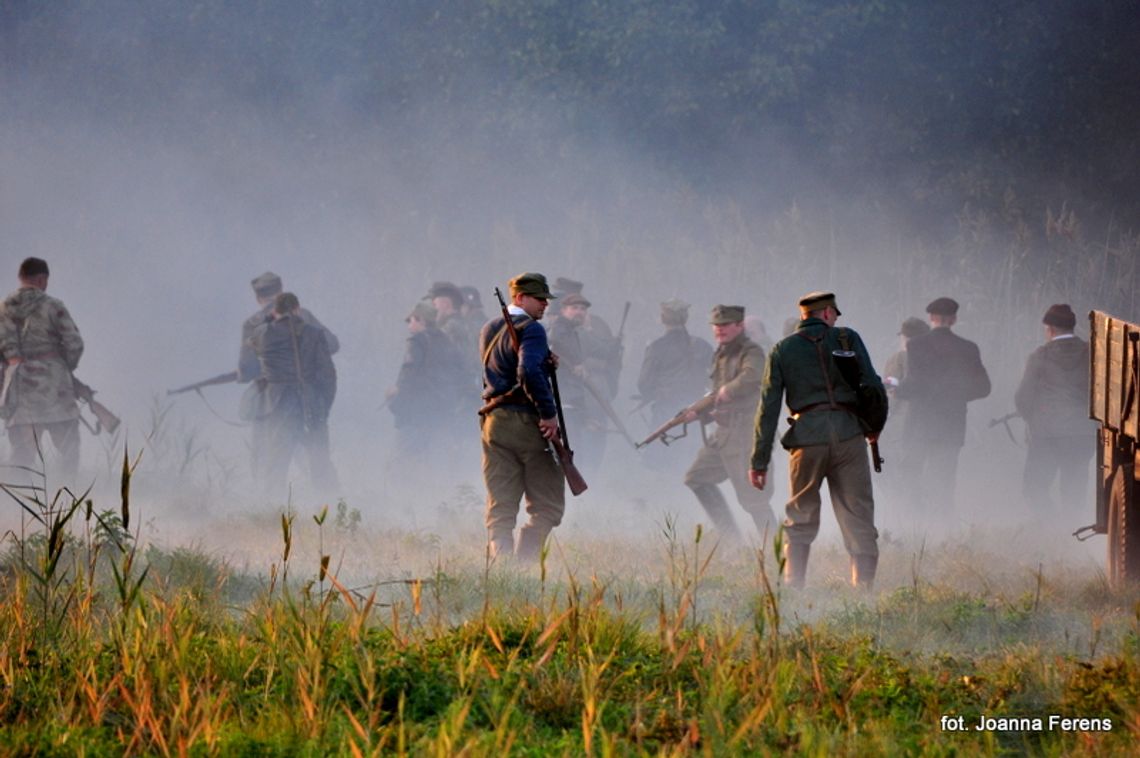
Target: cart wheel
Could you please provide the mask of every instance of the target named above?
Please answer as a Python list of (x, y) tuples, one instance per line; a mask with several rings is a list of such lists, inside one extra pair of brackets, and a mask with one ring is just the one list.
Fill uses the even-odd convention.
[(1124, 583), (1140, 581), (1140, 504), (1133, 502), (1133, 494), (1131, 466), (1117, 466), (1110, 485), (1108, 509), (1108, 579), (1114, 587)]

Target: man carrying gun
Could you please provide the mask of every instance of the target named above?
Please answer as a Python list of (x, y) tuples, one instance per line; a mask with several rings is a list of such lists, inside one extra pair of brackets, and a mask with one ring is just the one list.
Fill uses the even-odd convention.
[[(485, 520), (492, 557), (513, 554), (524, 560), (536, 560), (549, 533), (561, 523), (565, 508), (564, 476), (547, 445), (559, 439), (558, 409), (551, 385), (551, 354), (545, 329), (540, 322), (553, 296), (543, 274), (523, 273), (509, 281), (511, 304), (503, 309), (511, 324), (503, 317), (493, 319), (483, 326), (479, 342), (483, 365), (484, 407), (480, 410), (484, 481), (488, 492)], [(520, 502), (525, 495), (528, 520), (520, 529), (516, 548), (514, 533)]]
[(765, 367), (761, 404), (756, 420), (749, 478), (756, 489), (765, 489), (775, 434), (785, 397), (792, 414), (791, 427), (780, 441), (789, 452), (790, 499), (786, 507), (785, 580), (789, 586), (801, 587), (805, 581), (810, 546), (820, 529), (821, 485), (826, 480), (846, 549), (851, 556), (852, 584), (869, 589), (875, 577), (878, 555), (870, 465), (864, 437), (874, 442), (878, 434), (866, 432), (858, 415), (858, 391), (844, 375), (835, 352), (857, 360), (862, 385), (880, 393), (883, 403), (886, 396), (862, 340), (854, 330), (833, 328), (840, 313), (833, 293), (813, 292), (800, 299), (801, 318), (794, 332), (775, 345)]
[[(761, 535), (775, 527), (776, 523), (769, 506), (770, 492), (761, 492), (751, 487), (748, 478), (748, 458), (751, 446), (751, 428), (760, 393), (764, 353), (743, 331), (744, 306), (718, 305), (711, 310), (710, 323), (718, 346), (713, 357), (711, 396), (713, 400), (712, 420), (716, 422), (716, 428), (686, 473), (684, 482), (693, 492), (717, 529), (730, 540), (740, 540), (740, 534), (727, 502), (718, 485), (727, 479), (731, 482), (741, 506), (752, 518)], [(698, 420), (699, 412), (691, 406), (684, 418), (686, 423)]]
[(72, 484), (79, 464), (79, 411), (72, 372), (77, 366), (84, 349), (84, 342), (65, 305), (59, 300), (46, 294), (49, 276), (48, 264), (40, 258), (27, 258), (21, 263), (18, 274), (20, 288), (8, 296), (0, 307), (0, 353), (4, 358), (5, 368), (0, 400), (11, 446), (11, 465), (30, 467), (35, 465), (44, 434), (49, 434), (60, 455), (62, 479), (65, 483)]

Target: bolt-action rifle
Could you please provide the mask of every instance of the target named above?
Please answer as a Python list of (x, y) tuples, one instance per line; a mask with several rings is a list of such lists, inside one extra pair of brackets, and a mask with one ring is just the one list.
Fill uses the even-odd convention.
[(191, 391), (196, 391), (205, 387), (236, 382), (238, 377), (238, 371), (231, 371), (197, 382), (175, 389), (168, 389), (166, 393), (168, 396), (180, 394)]
[[(688, 415), (693, 412), (704, 424), (714, 408), (716, 399), (715, 393), (710, 392), (694, 403), (681, 410), (673, 417), (655, 430), (643, 440), (634, 446), (639, 449), (659, 440), (666, 445), (687, 435)], [(680, 434), (669, 434), (672, 430), (679, 426), (683, 427)]]
[[(120, 424), (120, 419), (102, 404), (94, 399), (95, 391), (88, 385), (72, 375), (74, 393), (78, 399), (86, 403), (96, 418), (96, 422), (93, 428), (88, 425), (93, 434), (98, 434), (102, 429), (106, 429), (108, 433), (113, 435)], [(84, 420), (85, 424), (89, 423)]]
[[(572, 494), (576, 496), (587, 490), (587, 484), (573, 461), (573, 452), (569, 445), (555, 367), (551, 362), (549, 377), (557, 411), (558, 435), (549, 440)], [(506, 328), (517, 355), (520, 351), (520, 338), (500, 290), (496, 286), (495, 294), (500, 304)]]

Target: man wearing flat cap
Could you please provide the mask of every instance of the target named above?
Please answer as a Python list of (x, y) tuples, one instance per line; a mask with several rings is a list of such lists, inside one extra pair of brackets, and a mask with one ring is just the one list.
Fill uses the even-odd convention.
[[(742, 537), (726, 500), (718, 485), (726, 480), (730, 481), (742, 508), (749, 514), (761, 536), (771, 533), (776, 524), (770, 506), (770, 492), (761, 492), (751, 487), (748, 477), (748, 459), (751, 446), (752, 421), (759, 398), (764, 362), (763, 350), (745, 334), (743, 305), (717, 305), (711, 310), (710, 323), (717, 347), (712, 360), (710, 393), (716, 398), (712, 418), (716, 426), (685, 475), (684, 482), (693, 492), (717, 530), (730, 542), (738, 542)], [(699, 419), (695, 412), (689, 411), (685, 421), (691, 422)]]
[[(1029, 355), (1022, 378), (1015, 394), (1015, 407), (1027, 425), (1028, 447), (1023, 482), (1023, 493), (1029, 507), (1039, 514), (1047, 516), (1077, 513), (1087, 506), (1089, 465), (1095, 450), (1095, 423), (1088, 419), (1089, 395), (1089, 344), (1074, 334), (1076, 315), (1068, 304), (1054, 304), (1046, 312), (1043, 319), (1046, 343)], [(1057, 481), (1060, 507), (1050, 492)]]
[(609, 384), (605, 375), (606, 365), (585, 352), (592, 339), (584, 331), (589, 315), (590, 301), (578, 292), (559, 297), (560, 306), (557, 315), (551, 319), (548, 333), (550, 348), (558, 357), (561, 378), (560, 389), (567, 426), (573, 430), (577, 442), (575, 463), (586, 477), (597, 470), (603, 458), (607, 439), (608, 417), (597, 396), (609, 399)]
[[(258, 311), (245, 320), (242, 326), (236, 382), (249, 384), (240, 401), (240, 416), (245, 421), (254, 421), (253, 417), (263, 405), (263, 398), (258, 397), (264, 390), (265, 382), (257, 381), (262, 377), (261, 365), (252, 341), (255, 329), (274, 320), (274, 308), (276, 297), (284, 292), (281, 277), (268, 271), (252, 279), (251, 284), (258, 306)], [(339, 348), (338, 338), (322, 324), (306, 308), (301, 308), (298, 315), (302, 321), (315, 327), (323, 333), (330, 355), (335, 354)], [(252, 466), (255, 479), (265, 481), (266, 473), (264, 469), (267, 462), (255, 443), (252, 448)]]
[(19, 289), (7, 297), (0, 306), (0, 349), (5, 365), (0, 404), (6, 423), (11, 450), (10, 462), (13, 466), (38, 467), (39, 450), (46, 448), (43, 440), (49, 436), (60, 457), (61, 484), (73, 485), (79, 462), (79, 413), (72, 374), (83, 354), (84, 344), (79, 331), (62, 301), (46, 294), (49, 276), (48, 264), (43, 260), (35, 257), (23, 260), (18, 271)]
[(648, 404), (650, 411), (650, 428), (655, 429), (673, 417), (680, 410), (695, 402), (707, 389), (709, 368), (714, 351), (710, 343), (704, 339), (690, 334), (686, 327), (690, 305), (676, 298), (661, 303), (660, 320), (666, 331), (647, 346), (638, 378), (638, 388), (641, 404)]
[(901, 466), (910, 483), (909, 488), (927, 518), (948, 523), (954, 512), (957, 464), (960, 450), (964, 444), (968, 403), (990, 395), (991, 384), (976, 344), (950, 331), (957, 319), (958, 303), (949, 297), (939, 297), (926, 306), (931, 332), (910, 339), (907, 344), (907, 372), (895, 390), (896, 397), (909, 403), (903, 434), (904, 452)]
[(856, 411), (859, 396), (841, 371), (835, 354), (858, 363), (859, 384), (878, 392), (885, 403), (885, 392), (860, 335), (851, 329), (834, 327), (840, 313), (833, 292), (811, 292), (799, 300), (801, 318), (794, 332), (776, 343), (765, 366), (761, 403), (756, 413), (749, 479), (758, 490), (766, 488), (777, 427), (785, 402), (792, 415), (790, 428), (779, 441), (789, 452), (790, 499), (786, 507), (784, 580), (790, 587), (804, 586), (811, 545), (820, 529), (821, 485), (826, 481), (844, 544), (851, 558), (851, 582), (858, 588), (871, 588), (876, 574), (879, 554), (874, 516), (874, 500), (866, 440), (875, 441), (879, 430), (866, 428)]
[[(623, 346), (608, 323), (592, 310), (585, 313), (585, 317), (579, 328), (579, 337), (582, 347), (583, 355), (601, 381), (602, 386), (608, 391), (608, 399), (612, 401), (617, 394), (623, 357)], [(557, 298), (553, 303), (548, 315), (551, 317), (560, 315), (560, 310), (570, 296), (584, 297), (582, 282), (558, 276), (552, 289)], [(555, 352), (561, 356), (560, 352), (555, 348)]]
[[(483, 362), (483, 407), (480, 412), (484, 481), (488, 492), (485, 516), (489, 552), (493, 557), (513, 554), (525, 561), (536, 561), (550, 532), (561, 523), (565, 507), (565, 481), (548, 442), (559, 434), (557, 410), (550, 382), (551, 353), (545, 328), (540, 323), (553, 296), (543, 274), (522, 273), (509, 281), (510, 304), (507, 312), (519, 335), (519, 349), (515, 348), (503, 317), (493, 318), (482, 329), (479, 346)], [(525, 498), (528, 520), (514, 537), (520, 502)]]

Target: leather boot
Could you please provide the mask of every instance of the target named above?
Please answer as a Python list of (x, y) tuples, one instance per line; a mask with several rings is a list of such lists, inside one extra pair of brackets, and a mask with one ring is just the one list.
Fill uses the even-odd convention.
[(804, 544), (786, 543), (784, 553), (785, 560), (784, 571), (784, 581), (787, 586), (796, 589), (802, 589), (805, 583), (807, 566), (810, 550), (810, 544)]
[(521, 528), (517, 545), (515, 551), (516, 558), (525, 562), (537, 562), (540, 558), (543, 546), (550, 531), (549, 529), (528, 525)]
[(851, 557), (851, 583), (854, 588), (867, 591), (872, 589), (877, 569), (878, 555), (856, 555)]
[(491, 535), (488, 545), (489, 555), (491, 559), (501, 561), (514, 555), (514, 538), (511, 532)]
[(690, 486), (713, 525), (727, 542), (734, 543), (741, 541), (741, 536), (730, 510), (728, 504), (720, 490), (716, 485), (701, 484), (703, 485)]

